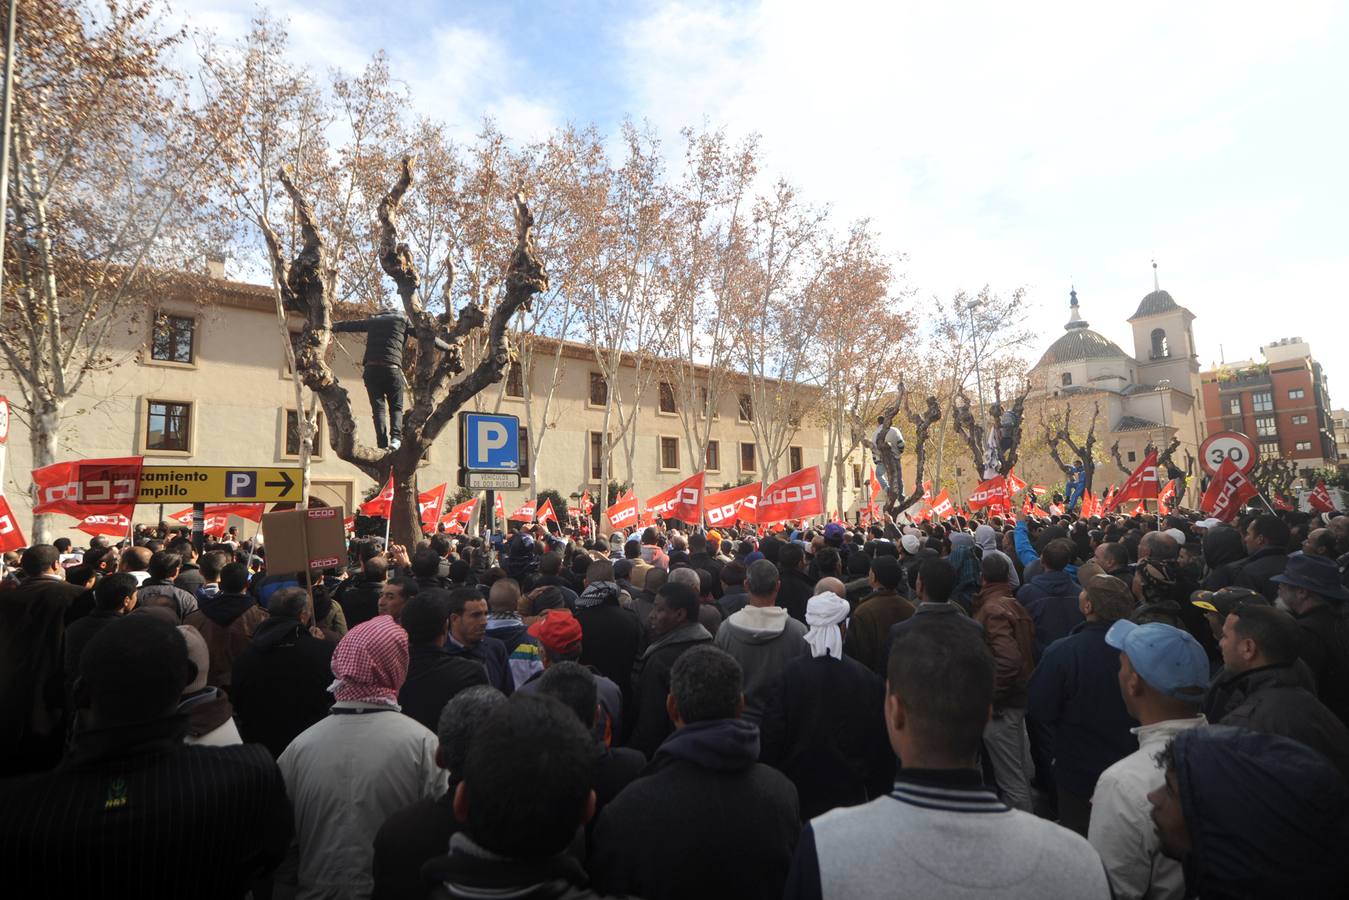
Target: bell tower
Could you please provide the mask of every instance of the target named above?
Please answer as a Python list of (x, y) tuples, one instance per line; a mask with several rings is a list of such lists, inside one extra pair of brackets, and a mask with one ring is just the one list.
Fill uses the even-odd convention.
[(1155, 261), (1153, 262), (1154, 290), (1143, 298), (1133, 316), (1128, 320), (1133, 330), (1134, 355), (1138, 365), (1138, 382), (1145, 385), (1157, 385), (1165, 381), (1175, 388), (1193, 395), (1199, 390), (1197, 353), (1193, 337), (1192, 323), (1195, 317), (1189, 310), (1178, 304), (1168, 292), (1160, 288)]

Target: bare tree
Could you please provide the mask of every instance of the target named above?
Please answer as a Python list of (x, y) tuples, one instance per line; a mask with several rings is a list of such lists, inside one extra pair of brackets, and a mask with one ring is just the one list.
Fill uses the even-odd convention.
[(898, 454), (884, 441), (877, 449), (878, 460), (885, 472), (887, 479), (886, 513), (895, 518), (921, 499), (923, 494), (923, 485), (931, 427), (942, 418), (940, 403), (934, 395), (927, 396), (924, 410), (918, 414), (909, 407), (907, 391), (902, 379), (895, 400), (880, 414), (883, 420), (877, 426), (888, 429), (902, 409), (912, 427), (911, 441), (914, 447), (916, 462), (913, 489), (907, 497), (899, 494), (900, 461)]
[(1092, 489), (1096, 466), (1095, 458), (1096, 432), (1100, 414), (1100, 403), (1096, 401), (1084, 438), (1077, 437), (1072, 422), (1071, 403), (1066, 403), (1061, 417), (1055, 417), (1043, 423), (1048, 450), (1055, 463), (1066, 477), (1072, 474), (1073, 466), (1062, 454), (1062, 446), (1071, 451), (1073, 460), (1081, 460), (1083, 465), (1084, 492)]

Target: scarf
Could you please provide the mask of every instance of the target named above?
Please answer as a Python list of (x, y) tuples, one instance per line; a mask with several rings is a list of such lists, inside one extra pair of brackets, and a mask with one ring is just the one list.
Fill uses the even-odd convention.
[(843, 640), (838, 625), (849, 616), (850, 606), (846, 600), (831, 592), (825, 592), (812, 597), (808, 602), (805, 619), (809, 628), (804, 638), (811, 648), (812, 657), (831, 656), (841, 660)]
[(344, 636), (334, 651), (331, 668), (336, 679), (328, 688), (339, 701), (355, 701), (383, 704), (396, 707), (399, 690), (406, 678), (409, 662), (408, 633), (389, 616), (383, 615), (359, 624)]
[(575, 604), (579, 608), (589, 608), (603, 605), (612, 598), (616, 599), (619, 592), (618, 584), (613, 581), (596, 581), (587, 585), (577, 599)]

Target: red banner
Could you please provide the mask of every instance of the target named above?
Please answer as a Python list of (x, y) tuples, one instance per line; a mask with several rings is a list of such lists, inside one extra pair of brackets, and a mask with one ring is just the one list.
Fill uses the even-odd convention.
[(1094, 495), (1089, 491), (1085, 491), (1082, 497), (1080, 513), (1080, 518), (1090, 518), (1097, 515), (1097, 501)]
[(478, 498), (474, 497), (454, 506), (440, 521), (445, 525), (458, 524), (467, 524), (471, 519), (478, 503)]
[(498, 518), (504, 518), (505, 512), (503, 496), (498, 492), (495, 496), (493, 515), (494, 521)]
[(509, 521), (523, 522), (527, 523), (533, 521), (535, 517), (535, 501), (531, 500), (521, 505), (517, 510), (510, 515)]
[(613, 530), (619, 530), (637, 525), (639, 519), (638, 502), (634, 492), (630, 490), (619, 498), (617, 502), (606, 510), (606, 516)]
[(1296, 510), (1296, 506), (1283, 496), (1276, 494), (1272, 497), (1272, 502), (1275, 508), (1279, 510), (1291, 512)]
[(388, 518), (391, 512), (393, 495), (393, 481), (391, 475), (389, 480), (375, 497), (359, 505), (360, 512), (365, 516), (374, 517)]
[(443, 483), (419, 495), (418, 501), (420, 522), (424, 533), (434, 532), (439, 515), (444, 507), (447, 484)]
[(1200, 502), (1201, 510), (1224, 522), (1234, 521), (1244, 504), (1258, 493), (1258, 489), (1231, 459), (1224, 459)]
[(558, 518), (551, 503), (551, 498), (546, 498), (542, 506), (538, 508), (536, 519), (540, 523), (545, 523), (551, 519), (555, 523), (559, 522)]
[(1031, 491), (1038, 496), (1042, 496), (1048, 493), (1048, 488), (1042, 485), (1035, 485), (1031, 487)]
[(1333, 500), (1327, 489), (1324, 480), (1319, 480), (1314, 488), (1309, 494), (1307, 500), (1312, 509), (1321, 512), (1331, 512), (1336, 510)]
[[(237, 516), (249, 521), (260, 522), (265, 509), (266, 503), (254, 504), (219, 504), (207, 505), (204, 510), (205, 518)], [(166, 521), (172, 521), (184, 526), (190, 526), (192, 522), (193, 510), (191, 506), (165, 516)]]
[(950, 498), (947, 490), (943, 489), (934, 499), (930, 507), (929, 514), (941, 518), (945, 518), (955, 514), (956, 510), (954, 505)]
[(27, 546), (25, 539), (5, 497), (0, 494), (0, 552), (8, 552), (14, 550), (18, 550)]
[(823, 490), (818, 466), (813, 466), (790, 474), (768, 486), (761, 493), (756, 511), (759, 524), (806, 518), (824, 513)]
[(750, 524), (756, 524), (760, 489), (760, 484), (748, 484), (718, 493), (705, 495), (705, 514), (709, 525), (713, 527), (731, 526), (738, 521)]
[(1158, 495), (1160, 486), (1157, 468), (1157, 453), (1154, 449), (1142, 462), (1129, 477), (1125, 484), (1107, 504), (1105, 511), (1107, 512), (1127, 500), (1155, 499)]
[(1014, 468), (1006, 474), (1006, 484), (1009, 497), (1014, 494), (1024, 491), (1028, 487), (1026, 483), (1017, 477), (1014, 473)]
[(579, 505), (584, 516), (589, 516), (593, 509), (593, 503), (587, 489), (587, 491), (583, 492)]
[(110, 511), (107, 507), (116, 507), (115, 511), (130, 514), (138, 493), (142, 457), (126, 457), (59, 463), (33, 470), (32, 476), (37, 489), (33, 513), (61, 513), (81, 519), (90, 514)]
[(1172, 478), (1161, 491), (1158, 496), (1159, 515), (1164, 516), (1170, 514), (1170, 508), (1168, 502), (1175, 497), (1177, 489), (1177, 481)]
[(1134, 509), (1132, 513), (1133, 516), (1141, 516), (1146, 515), (1146, 500), (1140, 500)]
[(690, 523), (701, 522), (703, 515), (704, 480), (705, 474), (700, 472), (647, 500), (647, 510), (667, 520), (674, 519)]
[(968, 497), (967, 505), (972, 510), (988, 507), (995, 513), (1007, 507), (1008, 492), (1006, 482), (1002, 476), (996, 476), (979, 484)]

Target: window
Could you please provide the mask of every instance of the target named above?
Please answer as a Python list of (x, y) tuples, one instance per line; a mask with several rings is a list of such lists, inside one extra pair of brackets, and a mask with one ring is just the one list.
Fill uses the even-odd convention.
[(1168, 341), (1164, 329), (1157, 328), (1151, 332), (1151, 359), (1157, 359), (1170, 357)]
[[(283, 456), (298, 457), (300, 452), (299, 414), (293, 409), (286, 410), (285, 437)], [(324, 429), (323, 424), (323, 415), (322, 411), (316, 411), (316, 426), (311, 453), (312, 458), (322, 458)]]
[(740, 445), (740, 470), (744, 472), (752, 472), (756, 471), (756, 459), (755, 452), (756, 448), (754, 443), (742, 442)]
[(859, 490), (863, 485), (862, 476), (862, 468), (861, 464), (852, 464), (852, 487)]
[(705, 468), (707, 471), (720, 472), (719, 441), (710, 439), (707, 443), (705, 458)]
[(677, 412), (677, 408), (674, 389), (670, 383), (666, 382), (660, 382), (659, 387), (659, 409), (660, 413), (673, 414)]
[[(299, 330), (289, 330), (288, 333), (292, 351), (297, 357), (301, 344), (301, 340), (303, 332)], [(283, 377), (289, 379), (293, 374), (293, 370), (291, 366), (290, 359), (283, 353), (282, 365), (283, 373)]]
[(602, 478), (604, 448), (603, 433), (591, 431), (589, 435), (591, 480), (598, 481)]
[(1302, 399), (1305, 397), (1305, 393), (1304, 389), (1290, 389), (1288, 392), (1289, 399)]
[(1271, 443), (1259, 443), (1259, 454), (1262, 459), (1277, 459), (1280, 455), (1279, 450), (1279, 446), (1277, 442)]
[(145, 447), (146, 451), (156, 451), (190, 453), (190, 436), (192, 403), (176, 402), (151, 399), (147, 401)]
[[(700, 414), (706, 413), (709, 403), (709, 389), (705, 386), (699, 386), (699, 393)], [(714, 407), (712, 411), (712, 419), (719, 420), (719, 413)]]
[(1296, 443), (1295, 448), (1298, 451), (1311, 451), (1312, 446), (1310, 441), (1300, 441)]
[(522, 425), (519, 427), (518, 442), (519, 464), (518, 470), (522, 478), (529, 478), (529, 445), (528, 428)]
[(594, 406), (603, 407), (607, 405), (608, 399), (608, 395), (607, 382), (603, 374), (595, 372), (590, 372), (589, 403)]
[(751, 422), (753, 419), (753, 412), (752, 399), (749, 394), (739, 394), (739, 421), (744, 422)]
[(789, 467), (791, 472), (799, 471), (804, 468), (802, 447), (797, 446), (793, 446), (789, 448)]
[(1251, 395), (1253, 408), (1255, 412), (1268, 412), (1273, 410), (1272, 392), (1256, 392)]
[(680, 468), (679, 463), (679, 445), (678, 438), (661, 436), (660, 441), (660, 466), (663, 471), (676, 471)]
[(1127, 461), (1131, 463), (1136, 462), (1137, 458), (1136, 455), (1136, 451), (1131, 450), (1127, 452)]
[(1066, 372), (1061, 375), (1061, 386), (1065, 387), (1073, 385), (1072, 374)]
[(505, 393), (507, 397), (520, 398), (525, 397), (523, 371), (519, 360), (510, 362), (506, 378)]
[(1291, 420), (1293, 425), (1308, 425), (1308, 417), (1305, 415), (1294, 415)]
[(1228, 398), (1228, 414), (1231, 415), (1237, 416), (1241, 415), (1241, 401), (1240, 396)]
[(1277, 435), (1276, 418), (1272, 417), (1257, 417), (1255, 421), (1257, 434), (1259, 436), (1271, 437)]
[(151, 360), (184, 364), (194, 363), (194, 346), (195, 320), (189, 317), (161, 314), (156, 317), (151, 344)]

